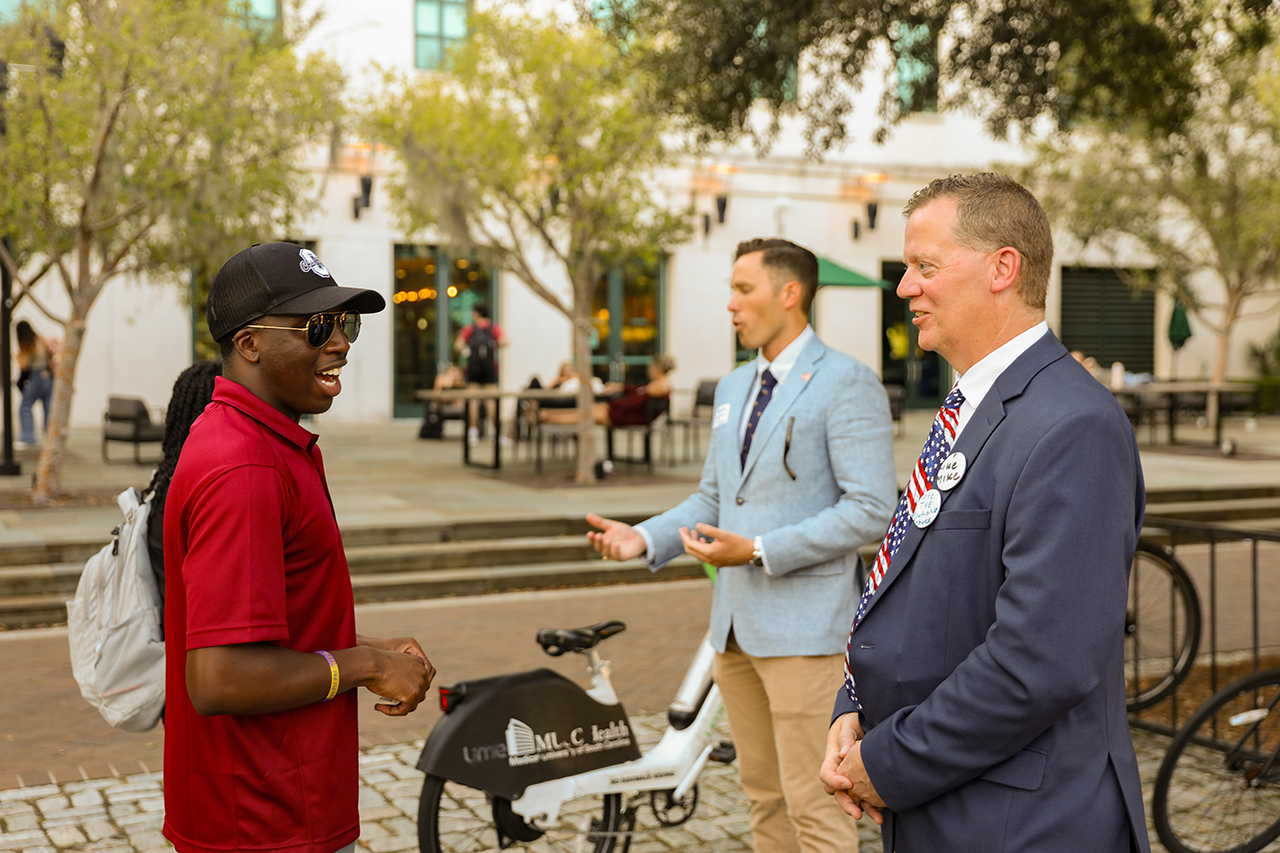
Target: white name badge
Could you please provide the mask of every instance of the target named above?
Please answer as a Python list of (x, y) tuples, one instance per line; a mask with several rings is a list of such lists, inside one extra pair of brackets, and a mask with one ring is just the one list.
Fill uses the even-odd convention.
[(713, 421), (712, 428), (715, 429), (728, 422), (730, 410), (730, 406), (727, 402), (716, 407), (713, 417)]
[(945, 491), (949, 490), (959, 483), (966, 470), (967, 462), (966, 458), (962, 453), (953, 452), (942, 462), (936, 477), (936, 485), (938, 489)]
[(912, 515), (913, 521), (917, 527), (926, 528), (932, 524), (938, 515), (942, 501), (942, 495), (937, 489), (931, 488), (918, 500), (914, 511)]

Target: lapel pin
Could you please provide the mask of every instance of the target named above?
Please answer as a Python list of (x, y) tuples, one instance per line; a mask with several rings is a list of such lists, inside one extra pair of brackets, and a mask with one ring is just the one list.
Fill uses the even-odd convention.
[(807, 382), (810, 378), (812, 374), (807, 372), (801, 374), (801, 380)]

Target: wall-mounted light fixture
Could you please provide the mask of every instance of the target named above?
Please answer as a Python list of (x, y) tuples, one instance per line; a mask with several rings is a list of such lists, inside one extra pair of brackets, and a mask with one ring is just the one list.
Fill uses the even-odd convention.
[[(871, 231), (875, 230), (878, 213), (878, 204), (882, 185), (887, 179), (887, 175), (881, 172), (868, 172), (860, 175), (856, 180), (846, 180), (842, 188), (842, 196), (848, 201), (862, 204), (866, 223), (866, 230)], [(851, 239), (856, 241), (861, 237), (862, 223), (856, 215), (851, 221), (850, 228)]]
[[(729, 199), (729, 190), (733, 175), (738, 171), (738, 167), (731, 163), (718, 163), (702, 168), (692, 176), (691, 188), (694, 205), (699, 206), (697, 200), (699, 195), (714, 198), (715, 222), (722, 225), (726, 222)], [(703, 216), (703, 234), (709, 234), (712, 222), (711, 214), (707, 211)]]
[(887, 179), (887, 174), (880, 172), (869, 172), (860, 176), (859, 183), (866, 188), (866, 209), (868, 230), (874, 230), (876, 226), (876, 220), (878, 212), (878, 204), (882, 186)]
[(354, 219), (360, 219), (362, 211), (370, 207), (373, 187), (373, 167), (376, 149), (372, 143), (361, 141), (346, 144), (339, 164), (344, 171), (354, 172), (358, 176), (359, 193), (352, 198), (352, 211)]
[(362, 175), (360, 178), (360, 194), (353, 198), (353, 218), (359, 219), (362, 209), (370, 208), (373, 183), (373, 179), (372, 175)]

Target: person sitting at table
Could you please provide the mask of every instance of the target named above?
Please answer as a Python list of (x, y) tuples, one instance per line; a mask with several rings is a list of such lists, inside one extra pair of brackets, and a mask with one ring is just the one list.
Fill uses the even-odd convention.
[[(606, 426), (643, 425), (654, 419), (659, 412), (648, 404), (653, 399), (668, 399), (672, 389), (668, 377), (675, 368), (675, 361), (670, 355), (660, 354), (653, 357), (647, 367), (648, 381), (645, 385), (633, 386), (623, 386), (618, 383), (606, 383), (604, 391), (620, 391), (620, 394), (607, 402), (596, 403), (593, 408), (594, 423)], [(558, 424), (573, 424), (577, 422), (576, 408), (541, 412), (542, 422)]]
[[(572, 360), (566, 360), (561, 363), (557, 377), (548, 385), (549, 389), (563, 392), (567, 394), (577, 394), (581, 384), (580, 376)], [(566, 398), (564, 399), (548, 399), (540, 401), (541, 408), (575, 408), (576, 400)], [(597, 377), (593, 375), (591, 381), (593, 393), (599, 394), (605, 392), (605, 384)]]

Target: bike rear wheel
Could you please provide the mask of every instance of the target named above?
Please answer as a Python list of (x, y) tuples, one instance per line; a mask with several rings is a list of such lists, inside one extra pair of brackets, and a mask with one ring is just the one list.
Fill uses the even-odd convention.
[(1127, 709), (1131, 712), (1147, 708), (1168, 696), (1185, 677), (1194, 663), (1201, 633), (1201, 615), (1198, 597), (1190, 577), (1171, 552), (1156, 544), (1139, 541), (1130, 575), (1125, 631), (1125, 672)]
[(1251, 674), (1228, 685), (1201, 707), (1175, 736), (1159, 770), (1153, 794), (1153, 817), (1158, 835), (1170, 853), (1255, 853), (1280, 836), (1280, 668)]
[(526, 850), (532, 853), (559, 853), (563, 851), (586, 851), (605, 853), (625, 849), (626, 844), (618, 844), (623, 815), (621, 796), (617, 794), (591, 796), (574, 799), (563, 804), (556, 827), (543, 832), (529, 826), (510, 810), (508, 801), (493, 797), (481, 791), (432, 775), (426, 775), (419, 805), (418, 831), (421, 853), (482, 853), (504, 849)]

